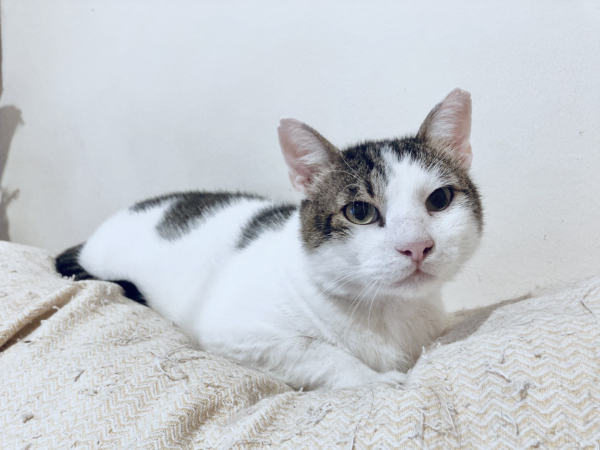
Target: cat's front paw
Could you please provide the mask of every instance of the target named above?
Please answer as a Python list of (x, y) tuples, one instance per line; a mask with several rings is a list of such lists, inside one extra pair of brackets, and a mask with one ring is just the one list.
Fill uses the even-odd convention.
[(380, 382), (388, 384), (393, 386), (402, 385), (406, 382), (407, 374), (401, 372), (395, 371), (389, 371), (379, 375), (374, 382)]

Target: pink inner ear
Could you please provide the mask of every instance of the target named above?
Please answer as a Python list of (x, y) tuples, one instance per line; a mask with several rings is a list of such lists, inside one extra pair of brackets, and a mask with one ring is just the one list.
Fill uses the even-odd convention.
[(308, 178), (308, 174), (304, 167), (299, 163), (299, 159), (302, 155), (300, 153), (300, 145), (298, 145), (297, 138), (294, 138), (294, 134), (302, 127), (302, 123), (294, 119), (282, 119), (278, 128), (278, 133), (280, 145), (285, 161), (289, 169), (289, 175), (291, 183), (295, 190), (303, 192)]
[(468, 149), (460, 155), (458, 161), (461, 167), (465, 169), (469, 169), (471, 165), (473, 156), (472, 153), (471, 146), (469, 145)]
[(304, 192), (306, 186), (308, 182), (308, 180), (305, 176), (298, 175), (291, 170), (289, 172), (290, 183), (291, 181), (292, 186), (296, 191), (300, 192)]
[(335, 148), (314, 130), (298, 120), (286, 118), (281, 120), (278, 129), (279, 140), (281, 148), (285, 161), (288, 166), (290, 179), (293, 187), (300, 192), (304, 192), (316, 172), (321, 168), (329, 163), (331, 159), (330, 151)]
[(443, 101), (434, 108), (424, 123), (420, 131), (421, 134), (434, 145), (439, 145), (447, 148), (460, 165), (466, 169), (470, 167), (472, 156), (472, 152), (470, 143), (471, 121), (472, 108), (471, 103), (471, 98), (469, 93), (460, 89), (453, 89), (446, 97)]

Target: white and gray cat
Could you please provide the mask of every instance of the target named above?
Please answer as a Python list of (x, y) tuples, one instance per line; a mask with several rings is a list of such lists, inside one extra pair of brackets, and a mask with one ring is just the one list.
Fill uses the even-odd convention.
[(149, 199), (122, 211), (103, 223), (87, 242), (64, 252), (57, 259), (57, 269), (64, 275), (82, 279), (119, 280), (131, 297), (140, 292), (148, 305), (170, 319), (195, 338), (201, 347), (272, 375), (298, 389), (346, 388), (372, 382), (401, 383), (421, 352), (441, 334), (447, 322), (440, 298), (440, 286), (454, 276), (479, 244), (482, 227), (482, 209), (477, 191), (468, 174), (471, 161), (471, 102), (469, 93), (456, 88), (430, 112), (416, 135), (397, 139), (363, 142), (340, 151), (312, 128), (294, 119), (283, 119), (277, 131), (293, 187), (305, 195), (300, 205), (276, 203), (259, 196), (239, 193), (182, 192)]

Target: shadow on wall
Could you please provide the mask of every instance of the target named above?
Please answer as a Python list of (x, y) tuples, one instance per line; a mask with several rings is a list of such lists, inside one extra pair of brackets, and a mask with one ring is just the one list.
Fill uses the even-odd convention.
[(7, 208), (11, 201), (17, 198), (19, 190), (12, 191), (2, 186), (2, 180), (8, 157), (9, 150), (12, 139), (19, 124), (23, 123), (21, 116), (21, 111), (17, 108), (13, 106), (5, 106), (0, 109), (0, 240), (9, 240), (9, 226), (7, 214)]
[[(18, 125), (23, 123), (20, 110), (13, 106), (5, 106), (0, 109), (0, 240), (9, 240), (9, 226), (7, 214), (7, 208), (10, 202), (18, 197), (18, 189), (11, 192), (2, 186), (2, 180), (8, 157), (9, 148), (13, 137)], [(1, 25), (1, 16), (0, 18), (0, 98), (3, 91), (3, 85), (2, 66), (3, 62), (2, 55), (2, 43), (1, 38), (2, 34)]]

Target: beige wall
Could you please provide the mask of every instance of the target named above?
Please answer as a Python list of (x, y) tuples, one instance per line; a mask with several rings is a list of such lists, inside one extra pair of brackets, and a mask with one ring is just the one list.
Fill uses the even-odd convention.
[[(3, 79), (0, 118), (0, 176), (3, 188), (21, 192), (7, 207), (11, 240), (57, 251), (83, 240), (106, 216), (140, 198), (180, 189), (237, 189), (254, 191), (284, 199), (294, 199), (279, 152), (275, 130), (280, 117), (295, 117), (310, 124), (339, 146), (364, 138), (382, 138), (415, 131), (430, 108), (455, 86), (467, 89), (473, 94), (473, 175), (483, 194), (487, 225), (482, 247), (465, 272), (446, 290), (447, 303), (453, 308), (486, 303), (519, 294), (539, 284), (573, 279), (600, 272), (599, 200), (600, 146), (600, 5), (599, 1), (470, 1), (436, 2), (198, 1), (2, 0)], [(11, 138), (21, 115), (22, 123)]]

